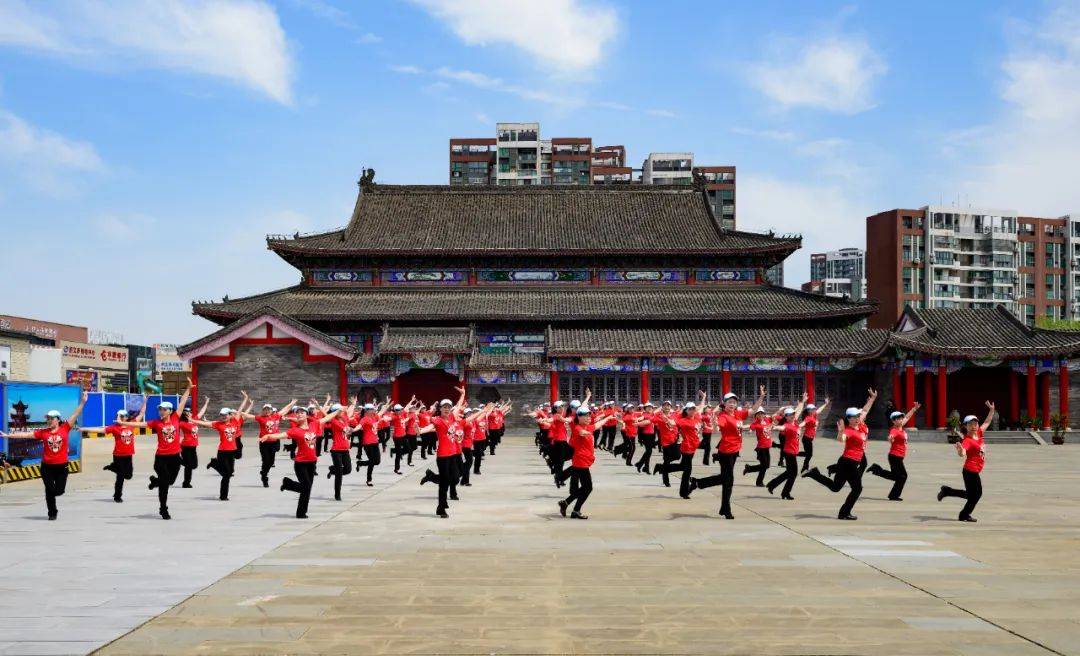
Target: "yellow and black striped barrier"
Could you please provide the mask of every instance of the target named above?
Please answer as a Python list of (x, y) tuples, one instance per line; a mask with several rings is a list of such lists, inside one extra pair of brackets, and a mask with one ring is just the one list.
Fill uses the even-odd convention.
[[(41, 477), (41, 470), (39, 464), (7, 468), (0, 474), (5, 482), (13, 482), (35, 479)], [(77, 473), (81, 471), (81, 460), (69, 461), (68, 466), (69, 473)]]
[[(104, 438), (112, 439), (112, 436), (102, 431), (81, 429), (82, 435), (85, 438), (97, 439)], [(144, 436), (154, 434), (148, 428), (134, 428), (133, 431), (136, 436)]]

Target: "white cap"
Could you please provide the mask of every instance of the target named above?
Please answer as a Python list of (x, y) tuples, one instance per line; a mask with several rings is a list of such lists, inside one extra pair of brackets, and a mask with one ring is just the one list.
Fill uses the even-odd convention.
[(49, 418), (59, 418), (61, 417), (61, 413), (59, 411), (55, 410), (51, 410), (46, 413), (46, 417)]
[(723, 395), (722, 400), (726, 402), (727, 400), (732, 399), (739, 399), (738, 395), (732, 392), (729, 392)]
[(128, 416), (129, 414), (127, 410), (122, 408), (117, 411), (116, 415), (119, 416)]
[(567, 404), (563, 401), (560, 400), (551, 405), (554, 407), (561, 407)]
[(862, 413), (861, 409), (856, 407), (850, 407), (845, 410), (845, 417), (850, 418), (858, 416)]
[(449, 405), (451, 406), (455, 404), (448, 399), (442, 399), (439, 404), (441, 406)]
[(812, 410), (816, 409), (816, 405), (812, 403), (809, 403), (804, 406), (806, 410)]
[(973, 415), (968, 415), (966, 416), (965, 416), (962, 423), (966, 424), (973, 421), (977, 422), (979, 421), (977, 416)]
[(367, 403), (362, 406), (362, 409), (366, 411), (369, 410), (376, 410), (376, 406), (371, 403)]
[(586, 406), (582, 406), (577, 409), (576, 414), (580, 416), (590, 414), (590, 409)]
[(794, 408), (788, 407), (784, 407), (781, 413), (785, 416), (790, 416), (795, 414), (795, 412)]
[(576, 399), (572, 399), (569, 404), (571, 408), (576, 408), (580, 406), (581, 406), (581, 401), (580, 401)]
[(683, 407), (684, 411), (686, 409), (694, 408), (697, 406), (693, 402), (687, 401), (688, 402), (684, 403)]
[(331, 405), (330, 410), (331, 412), (335, 412), (342, 409), (343, 408), (342, 404), (338, 403), (335, 403)]
[(293, 413), (298, 411), (307, 413), (308, 411), (307, 407), (303, 406), (297, 406), (293, 409)]
[(220, 410), (219, 414), (222, 415), (227, 415), (231, 413), (232, 411), (230, 408), (226, 407), (222, 407)]
[(754, 412), (754, 414), (767, 414), (767, 412), (764, 407), (759, 406)]
[(172, 410), (174, 407), (172, 403), (168, 401), (163, 401), (159, 404), (158, 408), (161, 409), (167, 409)]
[(394, 404), (392, 408), (395, 412), (403, 410), (403, 406), (399, 404)]
[(262, 406), (262, 409), (269, 409), (273, 410), (273, 408), (272, 404), (268, 403), (264, 403)]
[(664, 400), (661, 405), (673, 405), (671, 400)]
[(905, 413), (899, 411), (895, 411), (889, 414), (889, 416), (890, 420), (894, 420), (905, 416)]
[(657, 407), (650, 401), (646, 401), (643, 407)]

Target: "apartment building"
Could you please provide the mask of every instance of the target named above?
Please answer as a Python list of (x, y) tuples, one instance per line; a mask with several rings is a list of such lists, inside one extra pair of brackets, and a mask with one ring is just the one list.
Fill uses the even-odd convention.
[(649, 154), (643, 162), (641, 172), (641, 183), (648, 185), (662, 185), (666, 184), (681, 185), (690, 185), (693, 181), (693, 153), (687, 152), (673, 153), (655, 152)]
[(626, 166), (626, 148), (622, 145), (598, 146), (593, 150), (591, 165), (593, 184), (631, 184), (634, 179), (632, 167)]
[(865, 297), (866, 284), (865, 271), (865, 252), (861, 249), (852, 247), (821, 253), (815, 253), (810, 255), (810, 281), (801, 285), (804, 291), (835, 297), (848, 297), (854, 299), (861, 299)]
[(449, 160), (450, 164), (449, 181), (450, 185), (488, 185), (496, 183), (495, 173), (497, 148), (495, 138), (451, 138), (450, 143)]
[(694, 172), (702, 175), (706, 183), (706, 194), (713, 212), (724, 228), (734, 230), (736, 225), (735, 216), (735, 166), (700, 166), (693, 168)]
[(867, 252), (866, 273), (868, 296), (880, 302), (880, 312), (869, 319), (870, 328), (892, 328), (906, 304), (918, 308), (985, 308), (1001, 304), (1030, 325), (1043, 318), (1075, 319), (1080, 296), (1080, 221), (1068, 216), (1057, 218), (1024, 217), (1012, 210), (963, 208), (931, 205), (918, 209), (895, 209), (867, 217)]

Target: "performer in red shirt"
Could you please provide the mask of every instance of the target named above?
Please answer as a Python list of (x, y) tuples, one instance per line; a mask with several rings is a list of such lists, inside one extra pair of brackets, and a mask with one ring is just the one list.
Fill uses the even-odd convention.
[(701, 414), (701, 443), (699, 449), (703, 451), (702, 466), (708, 466), (712, 447), (712, 437), (715, 425), (715, 418), (720, 409), (719, 405), (715, 406), (710, 405), (706, 405)]
[(771, 463), (772, 436), (771, 432), (772, 418), (763, 407), (759, 406), (754, 413), (753, 422), (747, 427), (754, 433), (756, 440), (755, 453), (758, 461), (756, 465), (748, 464), (744, 466), (743, 475), (756, 472), (757, 476), (755, 483), (756, 487), (765, 487), (764, 478)]
[(415, 396), (404, 406), (395, 403), (390, 409), (390, 413), (386, 419), (389, 423), (393, 443), (392, 454), (394, 458), (394, 474), (402, 475), (400, 468), (402, 458), (408, 455), (407, 429), (411, 411), (415, 402)]
[(624, 459), (626, 466), (633, 466), (632, 460), (636, 447), (636, 441), (638, 433), (638, 428), (636, 422), (639, 415), (632, 404), (627, 403), (622, 406), (622, 411), (618, 418), (618, 424), (621, 430), (621, 434), (623, 439), (622, 443), (613, 450), (613, 455), (620, 456)]
[[(157, 449), (155, 454), (154, 467), (155, 474), (150, 476), (149, 490), (158, 490), (160, 516), (165, 520), (171, 519), (168, 507), (168, 490), (175, 482), (182, 466), (180, 419), (171, 402), (163, 401), (158, 406), (158, 419), (144, 422), (116, 422), (127, 427), (145, 427), (153, 431), (157, 437)], [(195, 384), (188, 378), (188, 386), (178, 402), (178, 406), (181, 410), (185, 409)]]
[(891, 425), (888, 437), (891, 446), (887, 457), (890, 464), (890, 469), (886, 470), (876, 463), (870, 465), (868, 472), (894, 482), (888, 496), (888, 500), (902, 501), (901, 495), (907, 479), (906, 467), (904, 462), (907, 448), (907, 434), (904, 429), (921, 405), (916, 402), (907, 413), (895, 411), (891, 413), (889, 418)]
[(787, 500), (793, 500), (791, 492), (798, 474), (797, 456), (799, 452), (800, 432), (805, 425), (798, 420), (808, 396), (805, 391), (795, 408), (784, 408), (779, 419), (771, 428), (780, 432), (781, 444), (781, 462), (786, 470), (771, 480), (766, 486), (770, 494), (775, 493), (775, 489), (783, 483), (781, 498)]
[(420, 430), (431, 424), (432, 417), (436, 414), (437, 409), (434, 403), (427, 408), (421, 407), (418, 413), (417, 435), (420, 441), (420, 447), (421, 459), (427, 459), (428, 454), (434, 456), (436, 448), (436, 435), (432, 432), (424, 432)]
[(832, 480), (821, 474), (817, 467), (812, 468), (802, 475), (812, 478), (834, 492), (839, 492), (846, 482), (850, 487), (850, 491), (838, 514), (838, 518), (844, 520), (854, 520), (858, 519), (851, 512), (862, 491), (862, 470), (859, 465), (863, 460), (868, 431), (865, 424), (865, 418), (877, 397), (877, 392), (870, 388), (868, 399), (862, 408), (851, 407), (846, 410), (844, 418), (837, 423), (838, 441), (845, 443), (845, 449), (835, 466), (835, 475)]
[(372, 479), (374, 468), (381, 463), (381, 453), (379, 447), (379, 431), (383, 428), (389, 426), (388, 409), (392, 402), (388, 397), (385, 403), (377, 409), (374, 404), (368, 403), (363, 406), (358, 417), (356, 427), (352, 428), (352, 433), (362, 433), (361, 447), (368, 460), (362, 460), (358, 454), (356, 464), (358, 472), (362, 466), (367, 466), (367, 486), (373, 486)]
[(571, 458), (573, 452), (568, 440), (568, 430), (571, 419), (568, 408), (564, 402), (558, 400), (553, 406), (553, 415), (544, 422), (548, 425), (551, 442), (551, 468), (556, 487), (561, 489), (566, 477), (564, 466), (565, 462)]
[[(506, 402), (496, 406), (488, 417), (487, 445), (490, 455), (495, 455), (495, 449), (500, 444), (505, 431), (505, 415), (512, 409), (512, 402)], [(475, 468), (475, 473), (479, 474), (480, 458), (477, 458)]]
[(638, 472), (649, 474), (650, 472), (651, 456), (656, 445), (655, 429), (654, 418), (656, 414), (655, 405), (650, 402), (646, 402), (643, 407), (643, 410), (640, 414), (636, 423), (639, 431), (639, 440), (643, 448), (642, 456), (635, 465)]
[(816, 407), (813, 403), (808, 403), (805, 408), (802, 416), (803, 428), (803, 434), (802, 439), (803, 451), (800, 455), (804, 456), (801, 472), (806, 472), (809, 468), (809, 464), (813, 456), (813, 441), (817, 433), (818, 423), (819, 419), (827, 409), (830, 403), (830, 398), (826, 397), (825, 401), (820, 407)]
[(990, 426), (995, 413), (995, 404), (987, 400), (986, 405), (989, 410), (985, 421), (980, 425), (976, 416), (968, 415), (963, 421), (965, 433), (962, 441), (955, 445), (958, 456), (965, 458), (962, 473), (966, 489), (960, 490), (947, 486), (942, 486), (937, 496), (939, 502), (946, 497), (956, 497), (966, 499), (966, 503), (961, 510), (958, 519), (967, 522), (978, 521), (971, 515), (982, 495), (981, 471), (984, 467), (987, 450), (984, 441), (984, 433)]
[(296, 518), (307, 519), (307, 513), (317, 460), (316, 443), (323, 431), (324, 426), (339, 415), (340, 410), (331, 412), (320, 418), (310, 418), (306, 408), (298, 407), (294, 412), (294, 427), (282, 432), (268, 434), (260, 437), (260, 441), (288, 438), (296, 443), (294, 466), (296, 480), (284, 476), (280, 490), (294, 492), (299, 495), (296, 513)]
[(436, 516), (448, 519), (448, 491), (457, 474), (456, 469), (458, 465), (458, 446), (464, 437), (464, 432), (459, 422), (461, 414), (465, 407), (465, 387), (455, 388), (459, 393), (459, 398), (456, 404), (445, 398), (438, 404), (438, 414), (432, 417), (429, 425), (420, 427), (421, 434), (434, 433), (436, 437), (436, 460), (438, 475), (428, 468), (420, 483), (435, 482), (438, 487), (438, 497)]
[(327, 478), (333, 477), (335, 500), (340, 501), (343, 477), (351, 473), (350, 441), (349, 432), (352, 428), (351, 419), (355, 413), (355, 408), (359, 398), (355, 398), (348, 408), (343, 408), (341, 404), (334, 404), (330, 406), (330, 411), (340, 413), (325, 425), (331, 434), (331, 442), (329, 449), (332, 464), (328, 469)]
[(567, 507), (574, 502), (571, 518), (585, 520), (589, 517), (581, 513), (582, 506), (590, 495), (593, 489), (590, 468), (595, 461), (595, 444), (593, 432), (615, 421), (614, 414), (599, 418), (595, 423), (590, 423), (591, 413), (586, 401), (577, 409), (573, 423), (569, 425), (570, 433), (569, 442), (573, 452), (570, 473), (572, 480), (569, 496), (558, 503), (561, 514), (566, 517)]
[[(191, 409), (186, 407), (181, 410), (179, 426), (181, 437), (181, 461), (183, 469), (183, 477), (182, 488), (191, 488), (192, 473), (198, 467), (197, 448), (199, 444), (199, 427), (191, 421)], [(195, 417), (199, 420), (203, 418), (209, 402), (209, 396), (204, 394), (204, 403)], [(145, 400), (143, 410), (140, 414), (140, 421), (145, 411)]]
[(46, 413), (46, 428), (31, 431), (6, 433), (0, 432), (0, 437), (6, 437), (10, 439), (34, 439), (42, 442), (42, 453), (40, 469), (42, 481), (44, 485), (48, 519), (55, 520), (59, 516), (55, 498), (65, 494), (68, 471), (68, 462), (69, 436), (87, 401), (88, 395), (84, 390), (80, 402), (73, 412), (66, 420), (62, 420), (60, 412), (52, 409)]
[(693, 461), (701, 440), (701, 414), (705, 406), (706, 396), (705, 391), (698, 391), (698, 403), (686, 402), (678, 415), (674, 418), (673, 422), (678, 433), (678, 445), (679, 461), (657, 466), (657, 470), (665, 475), (677, 471), (681, 472), (679, 495), (683, 498), (688, 500), (693, 489), (694, 480), (692, 476)]
[[(256, 422), (259, 428), (259, 438), (280, 432), (282, 417), (289, 415), (295, 403), (290, 402), (279, 411), (269, 403), (264, 403), (261, 408), (260, 415), (244, 414), (245, 418)], [(260, 461), (260, 478), (264, 488), (270, 486), (268, 477), (270, 469), (274, 467), (277, 453), (281, 450), (280, 440), (263, 440), (259, 439)]]
[(724, 395), (723, 411), (715, 415), (714, 423), (721, 436), (717, 446), (718, 461), (721, 467), (720, 474), (698, 480), (691, 479), (691, 490), (699, 488), (708, 488), (719, 484), (723, 486), (721, 507), (718, 514), (728, 519), (734, 519), (731, 509), (730, 500), (733, 488), (735, 462), (742, 447), (742, 431), (746, 429), (742, 422), (745, 417), (738, 407), (739, 399), (735, 394), (729, 393)]
[(679, 459), (678, 429), (673, 412), (673, 407), (671, 401), (664, 401), (661, 405), (661, 411), (653, 416), (653, 421), (658, 438), (658, 444), (663, 463), (655, 465), (653, 471), (654, 475), (658, 473), (662, 474), (662, 482), (666, 487), (670, 487), (669, 471), (673, 471), (667, 467)]
[(218, 421), (208, 422), (194, 417), (190, 422), (202, 427), (216, 430), (219, 436), (219, 443), (216, 455), (210, 459), (206, 469), (216, 471), (221, 477), (219, 488), (219, 499), (223, 501), (228, 500), (231, 479), (235, 471), (235, 461), (238, 457), (239, 449), (238, 443), (242, 433), (242, 427), (247, 411), (252, 403), (246, 392), (242, 392), (243, 398), (238, 408), (234, 409), (226, 407), (220, 410)]

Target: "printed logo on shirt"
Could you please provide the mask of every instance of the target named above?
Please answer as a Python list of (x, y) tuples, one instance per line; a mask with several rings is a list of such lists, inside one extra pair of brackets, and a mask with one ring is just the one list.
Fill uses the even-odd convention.
[(162, 437), (166, 443), (172, 443), (175, 438), (176, 427), (171, 424), (166, 424), (162, 426), (161, 431)]
[(266, 433), (275, 433), (279, 432), (279, 422), (275, 420), (271, 420), (266, 422), (265, 421)]
[(122, 430), (120, 435), (120, 439), (123, 444), (128, 445), (133, 442), (133, 432), (129, 429)]
[(50, 434), (47, 440), (47, 446), (50, 451), (54, 453), (58, 453), (61, 449), (63, 441), (63, 437), (58, 434)]
[(315, 449), (316, 439), (315, 433), (311, 432), (305, 432), (304, 437), (306, 444), (309, 449)]
[(224, 437), (227, 442), (231, 442), (235, 441), (236, 429), (230, 426), (225, 428), (224, 433)]

